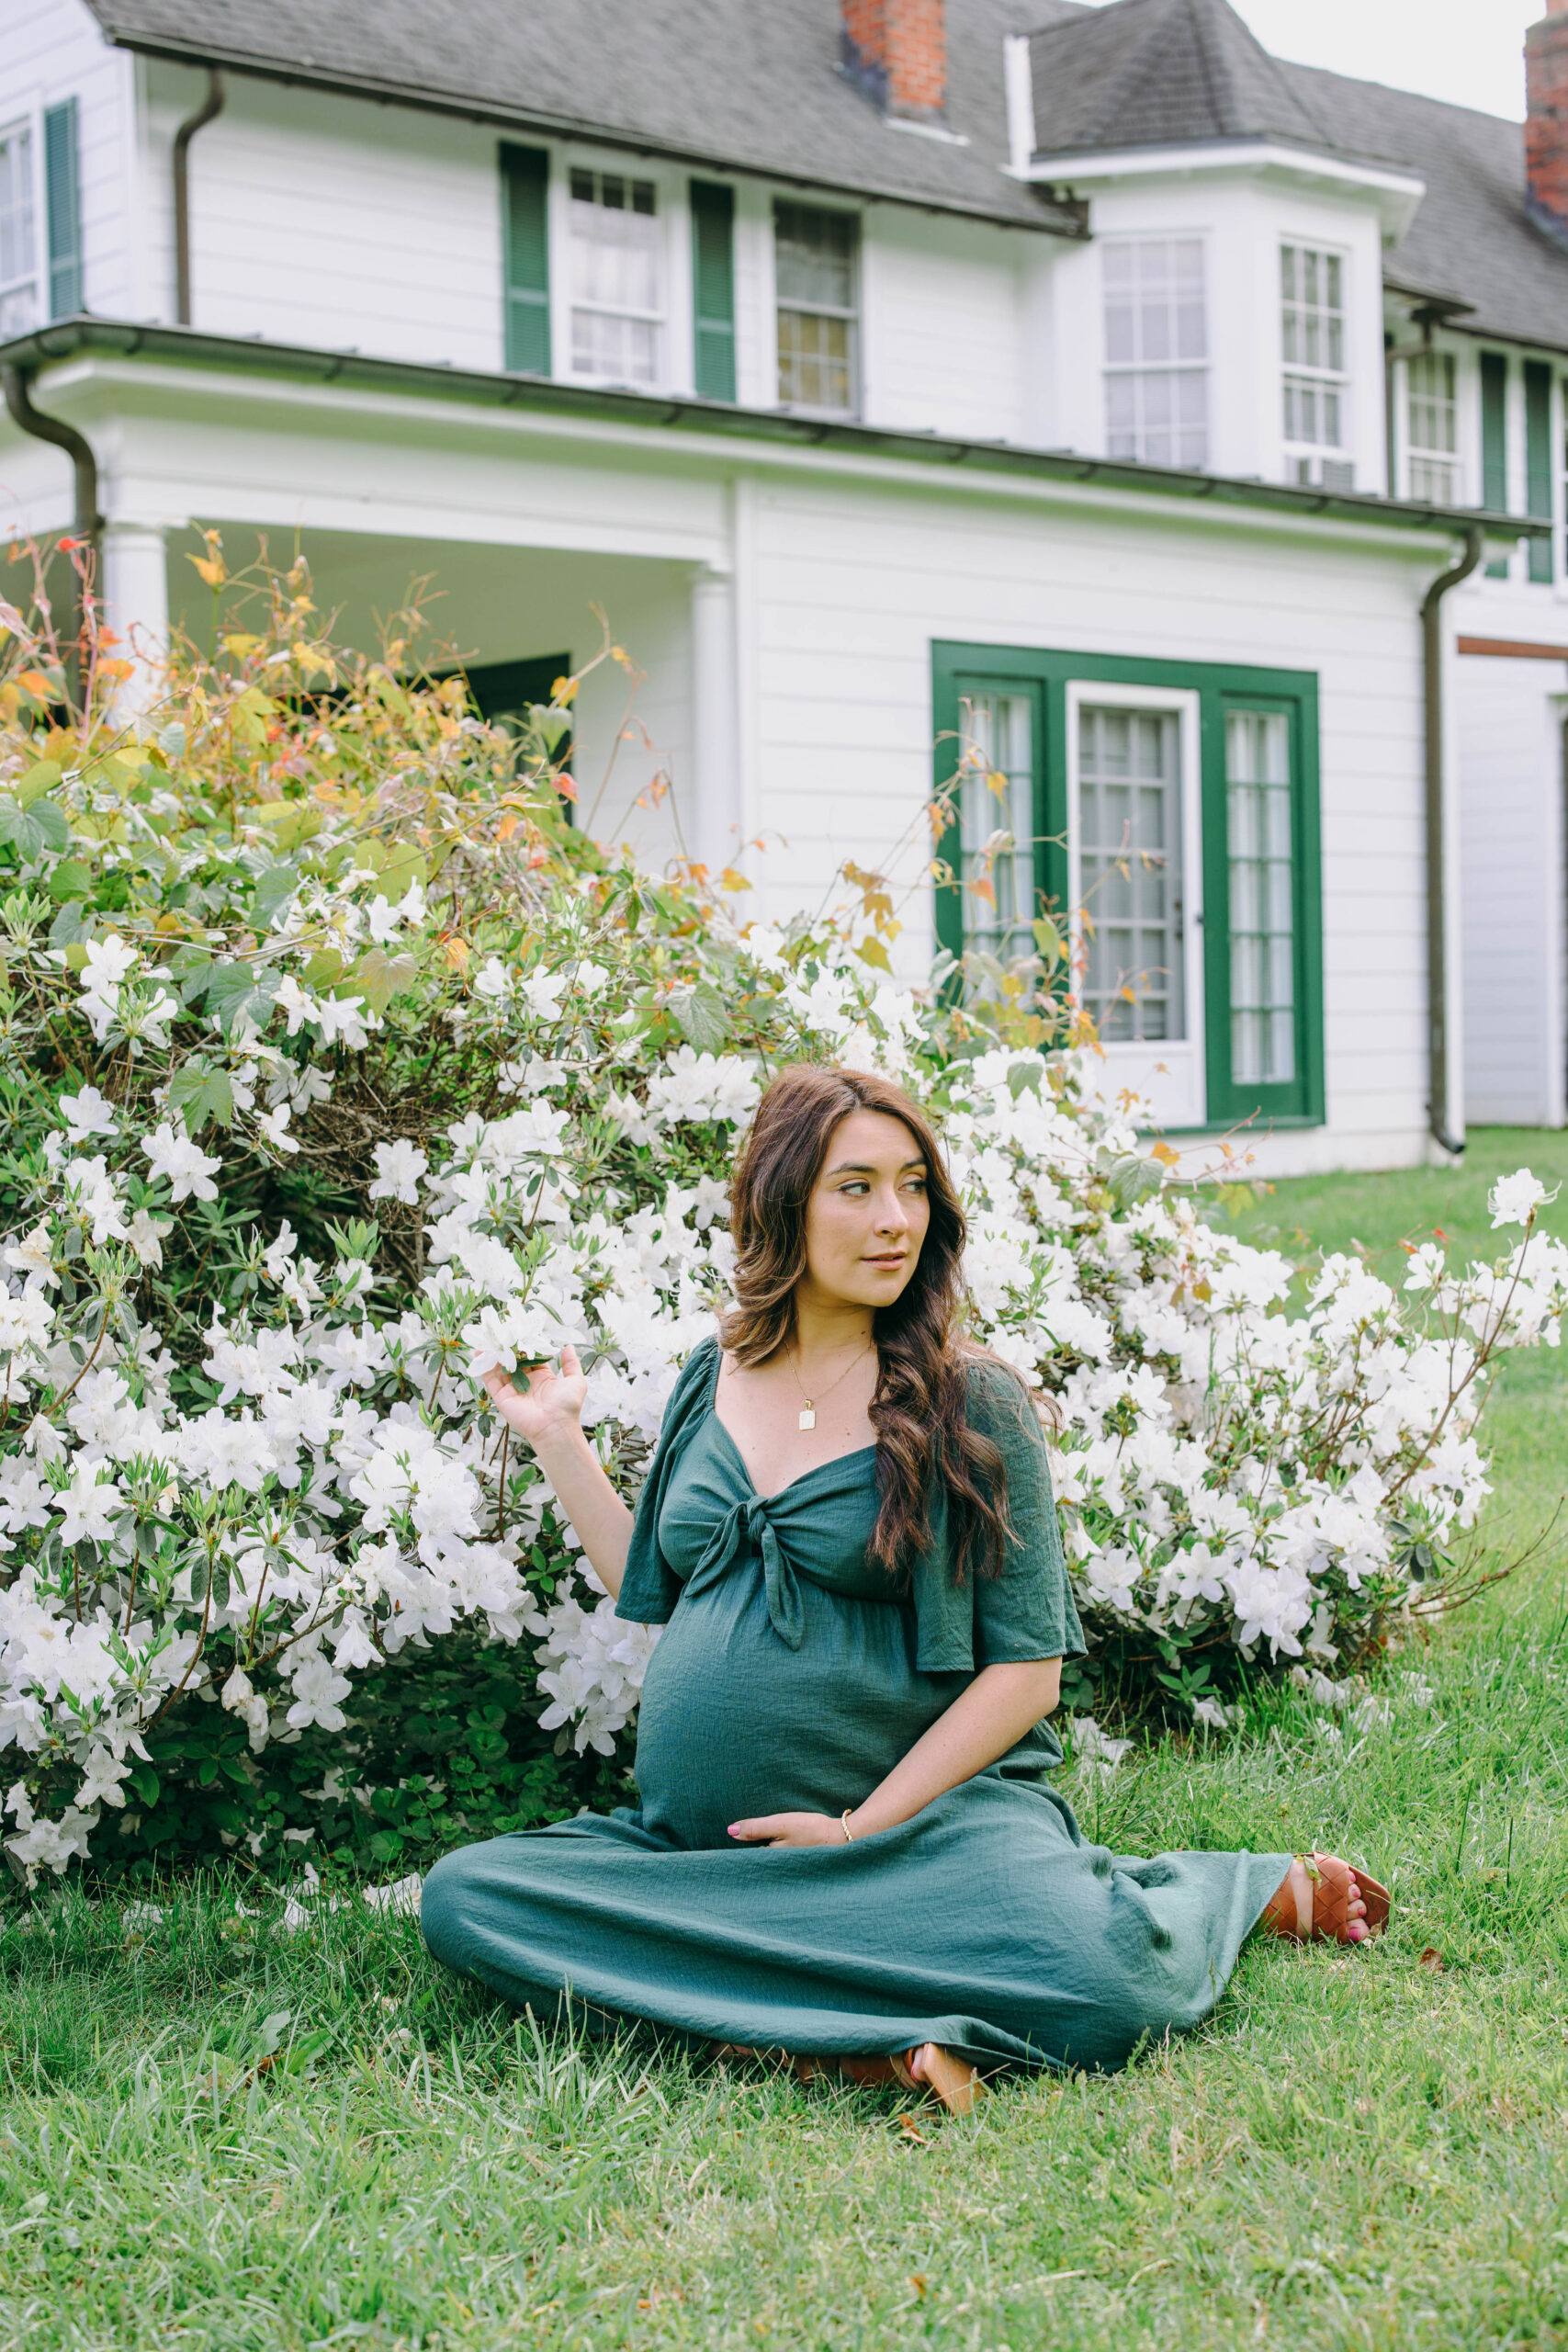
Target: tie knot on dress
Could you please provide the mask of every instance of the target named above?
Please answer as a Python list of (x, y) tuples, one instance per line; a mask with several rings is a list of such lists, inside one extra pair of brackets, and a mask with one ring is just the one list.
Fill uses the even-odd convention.
[(770, 1623), (789, 1649), (799, 1651), (805, 1632), (804, 1606), (797, 1575), (784, 1552), (770, 1510), (771, 1503), (784, 1498), (754, 1495), (738, 1499), (718, 1522), (687, 1587), (694, 1592), (715, 1581), (750, 1555), (761, 1558)]

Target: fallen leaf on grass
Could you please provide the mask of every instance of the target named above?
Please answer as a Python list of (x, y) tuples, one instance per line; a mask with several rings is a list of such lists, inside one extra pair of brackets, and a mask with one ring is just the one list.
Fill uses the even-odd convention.
[(906, 2114), (897, 2118), (900, 2133), (907, 2138), (923, 2144), (931, 2144), (928, 2136), (920, 2129), (913, 2118)]
[(1445, 1971), (1447, 1964), (1440, 1951), (1435, 1947), (1427, 1947), (1420, 1955), (1418, 1965), (1438, 1973)]

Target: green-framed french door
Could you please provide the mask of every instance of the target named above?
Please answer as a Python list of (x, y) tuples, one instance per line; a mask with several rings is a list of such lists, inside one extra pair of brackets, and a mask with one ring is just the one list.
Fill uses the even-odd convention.
[[(1324, 1115), (1317, 682), (1310, 673), (941, 642), (932, 647), (937, 786), (953, 790), (957, 820), (940, 849), (953, 878), (936, 888), (937, 938), (956, 956), (976, 950), (1004, 964), (1031, 947), (1028, 922), (1042, 910), (1071, 924), (1076, 985), (1100, 1025), (1106, 1090), (1135, 1088), (1161, 1125), (1317, 1125)], [(995, 833), (1010, 836), (1011, 848), (985, 848)]]

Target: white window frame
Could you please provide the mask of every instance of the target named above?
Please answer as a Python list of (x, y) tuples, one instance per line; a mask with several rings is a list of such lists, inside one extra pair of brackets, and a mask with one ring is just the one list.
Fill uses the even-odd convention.
[[(1353, 402), (1351, 270), (1352, 258), (1348, 249), (1306, 234), (1282, 233), (1278, 240), (1275, 296), (1280, 359), (1279, 390), (1281, 439), (1286, 481), (1347, 489), (1354, 485), (1356, 456)], [(1337, 262), (1340, 271), (1340, 300), (1337, 314), (1341, 322), (1342, 367), (1338, 369), (1288, 359), (1285, 353), (1283, 259), (1286, 250)], [(1339, 401), (1340, 432), (1338, 441), (1292, 439), (1286, 429), (1287, 386), (1293, 380), (1312, 384), (1322, 395), (1335, 392)], [(1347, 468), (1349, 480), (1338, 484), (1323, 481), (1325, 465)], [(1304, 307), (1298, 298), (1294, 307)]]
[(1180, 1128), (1200, 1127), (1206, 1123), (1206, 1031), (1203, 978), (1202, 841), (1200, 695), (1197, 689), (1072, 680), (1066, 685), (1068, 906), (1075, 991), (1087, 944), (1083, 929), (1080, 785), (1080, 714), (1084, 706), (1174, 713), (1178, 719), (1181, 806), (1183, 970), (1186, 1036), (1180, 1040), (1112, 1041), (1102, 1045), (1100, 1057), (1089, 1057), (1089, 1081), (1109, 1101), (1126, 1089), (1141, 1096), (1156, 1125)]
[[(1468, 503), (1463, 378), (1461, 354), (1434, 344), (1427, 351), (1405, 353), (1398, 375), (1399, 401), (1396, 422), (1401, 462), (1402, 494), (1408, 499), (1427, 498), (1427, 492), (1417, 493), (1414, 486), (1415, 469), (1422, 463), (1447, 464), (1454, 482), (1451, 496), (1427, 503), (1461, 505)], [(1446, 362), (1452, 374), (1452, 402), (1454, 424), (1454, 447), (1446, 452), (1416, 441), (1413, 429), (1414, 387), (1412, 370), (1416, 362), (1429, 358)]]
[(0, 112), (0, 139), (23, 130), (28, 134), (32, 190), (33, 265), (29, 277), (17, 278), (0, 288), (0, 300), (30, 281), (34, 293), (34, 317), (30, 326), (5, 331), (4, 340), (47, 323), (51, 316), (49, 291), (49, 227), (43, 159), (42, 105), (30, 98), (23, 100), (11, 111)]
[[(550, 329), (556, 379), (646, 392), (690, 390), (691, 364), (681, 360), (682, 345), (690, 341), (690, 292), (682, 297), (681, 256), (690, 247), (689, 208), (682, 176), (661, 165), (650, 167), (646, 158), (567, 145), (556, 151), (549, 183)], [(659, 311), (646, 312), (578, 301), (574, 286), (571, 175), (579, 169), (654, 186), (661, 301)], [(653, 378), (635, 382), (615, 374), (578, 369), (573, 364), (573, 311), (579, 308), (603, 310), (606, 315), (647, 318), (657, 329), (657, 366)]]
[[(847, 422), (861, 422), (865, 415), (866, 255), (864, 208), (783, 188), (770, 190), (766, 217), (769, 254), (769, 306), (770, 403), (784, 414)], [(780, 205), (842, 216), (855, 223), (855, 251), (853, 271), (853, 302), (844, 314), (851, 322), (851, 401), (846, 407), (825, 407), (779, 398), (780, 354), (778, 330), (780, 309), (815, 307), (824, 315), (837, 314), (822, 306), (805, 306), (792, 300), (786, 305), (779, 284), (777, 216)]]
[[(1152, 229), (1145, 231), (1121, 232), (1102, 240), (1099, 288), (1099, 315), (1101, 357), (1101, 426), (1106, 452), (1110, 454), (1111, 428), (1107, 401), (1111, 379), (1140, 379), (1156, 375), (1192, 375), (1202, 379), (1204, 457), (1192, 468), (1177, 459), (1149, 459), (1141, 451), (1134, 461), (1169, 465), (1178, 469), (1202, 470), (1213, 462), (1213, 368), (1214, 364), (1212, 259), (1210, 239), (1204, 232), (1176, 229)], [(1200, 359), (1113, 361), (1110, 355), (1107, 329), (1110, 293), (1103, 259), (1107, 253), (1156, 244), (1168, 244), (1196, 243), (1202, 256), (1204, 330), (1204, 356)]]

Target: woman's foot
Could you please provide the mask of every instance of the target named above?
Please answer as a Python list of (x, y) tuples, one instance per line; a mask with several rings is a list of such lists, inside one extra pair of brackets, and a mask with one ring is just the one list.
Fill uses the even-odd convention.
[(952, 2114), (969, 2115), (984, 2094), (986, 2086), (973, 2065), (942, 2045), (928, 2042), (906, 2052), (904, 2061), (911, 2085), (930, 2090)]
[(1367, 1940), (1385, 1926), (1390, 1905), (1386, 1889), (1335, 1855), (1296, 1856), (1286, 1877), (1266, 1908), (1260, 1923), (1277, 1934), (1294, 1940), (1329, 1939), (1349, 1944)]

